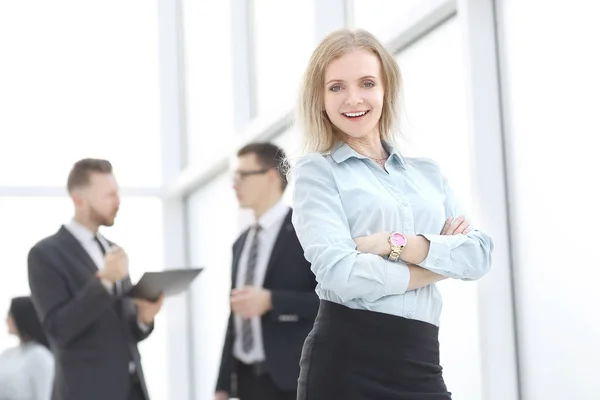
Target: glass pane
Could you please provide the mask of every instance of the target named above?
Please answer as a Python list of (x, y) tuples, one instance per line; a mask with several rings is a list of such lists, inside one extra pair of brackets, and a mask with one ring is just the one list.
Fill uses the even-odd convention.
[[(401, 150), (405, 155), (429, 157), (438, 162), (468, 212), (473, 213), (475, 200), (471, 189), (472, 173), (470, 166), (470, 140), (467, 130), (466, 92), (459, 27), (456, 19), (452, 19), (429, 34), (401, 53), (398, 58), (404, 81), (404, 109), (403, 132), (404, 138), (401, 142)], [(447, 385), (456, 398), (471, 400), (481, 399), (482, 393), (481, 368), (481, 357), (479, 346), (477, 283), (447, 280), (438, 284), (444, 300), (440, 331), (441, 360)], [(473, 219), (477, 222), (476, 215), (471, 215)]]
[[(72, 212), (72, 205), (69, 198), (54, 198), (0, 197), (0, 218), (3, 222), (3, 228), (0, 232), (0, 241), (3, 251), (2, 279), (0, 279), (0, 314), (5, 316), (11, 297), (29, 294), (27, 271), (27, 255), (31, 247), (39, 240), (56, 232), (62, 224), (69, 220)], [(134, 283), (145, 271), (163, 269), (163, 239), (161, 200), (157, 198), (124, 198), (117, 222), (113, 228), (107, 228), (102, 231), (106, 236), (126, 249), (130, 258), (131, 276)], [(158, 315), (155, 330), (149, 338), (140, 344), (146, 376), (152, 399), (167, 400), (167, 376), (164, 369), (166, 359), (166, 327), (163, 322), (167, 320), (164, 315)], [(5, 329), (0, 329), (0, 351), (8, 346), (15, 344), (14, 338), (8, 337)]]
[(0, 45), (4, 62), (0, 62), (0, 107), (3, 111), (0, 120), (0, 170), (19, 173), (0, 173), (0, 185), (33, 186), (64, 186), (69, 168), (78, 158), (97, 157), (110, 159), (119, 172), (121, 183), (127, 186), (159, 186), (161, 177), (159, 138), (157, 2), (143, 0), (87, 2), (73, 0), (45, 1), (0, 2)]
[(215, 152), (215, 148), (222, 148), (233, 139), (234, 119), (232, 56), (232, 13), (230, 1), (184, 0), (183, 2), (186, 90), (186, 117), (188, 164), (210, 165), (214, 158), (222, 155), (222, 152)]
[(366, 29), (383, 41), (389, 40), (399, 31), (398, 22), (420, 4), (423, 4), (423, 0), (355, 0), (352, 2), (354, 11), (354, 25), (358, 28)]
[(254, 0), (253, 23), (255, 46), (257, 98), (257, 112), (259, 116), (264, 115), (281, 114), (288, 111), (293, 107), (302, 75), (312, 51), (316, 43), (314, 1), (309, 1)]
[(198, 399), (208, 399), (214, 397), (214, 388), (220, 363), (229, 310), (229, 297), (231, 281), (231, 262), (232, 246), (239, 233), (238, 224), (237, 202), (229, 175), (223, 173), (190, 197), (187, 202), (190, 232), (188, 245), (191, 264), (206, 267), (202, 277), (193, 283), (192, 294), (193, 323), (194, 363), (196, 395)]

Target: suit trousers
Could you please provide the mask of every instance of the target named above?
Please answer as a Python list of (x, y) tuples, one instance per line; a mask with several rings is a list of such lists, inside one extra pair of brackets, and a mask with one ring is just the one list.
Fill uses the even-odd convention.
[(278, 388), (264, 368), (259, 368), (239, 362), (238, 367), (238, 395), (240, 400), (296, 400), (296, 391), (283, 391)]

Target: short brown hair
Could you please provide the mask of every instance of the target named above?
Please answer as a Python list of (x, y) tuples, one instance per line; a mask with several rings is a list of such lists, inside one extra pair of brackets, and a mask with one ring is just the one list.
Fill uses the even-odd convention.
[(255, 154), (259, 163), (260, 163), (263, 168), (272, 168), (276, 169), (281, 180), (282, 185), (281, 187), (283, 192), (286, 188), (288, 183), (287, 176), (289, 168), (289, 163), (283, 149), (271, 143), (265, 142), (251, 143), (244, 146), (238, 151), (237, 156), (240, 157), (249, 154)]
[(98, 173), (109, 174), (113, 172), (112, 164), (108, 160), (87, 158), (78, 161), (74, 164), (68, 176), (67, 187), (69, 193), (75, 189), (87, 186), (90, 182), (90, 177), (92, 173)]

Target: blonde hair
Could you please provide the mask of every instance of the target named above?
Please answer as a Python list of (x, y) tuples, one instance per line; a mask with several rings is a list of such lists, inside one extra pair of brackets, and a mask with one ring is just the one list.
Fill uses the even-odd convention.
[(324, 88), (325, 70), (332, 61), (355, 49), (362, 49), (372, 52), (380, 61), (384, 86), (384, 99), (381, 117), (378, 123), (381, 139), (394, 145), (400, 105), (400, 97), (401, 75), (397, 62), (379, 41), (370, 32), (359, 29), (354, 30), (346, 29), (340, 29), (326, 36), (313, 52), (303, 78), (298, 101), (296, 121), (299, 127), (302, 139), (302, 152), (316, 152), (325, 153), (330, 151), (339, 139), (337, 129), (330, 121), (324, 111)]

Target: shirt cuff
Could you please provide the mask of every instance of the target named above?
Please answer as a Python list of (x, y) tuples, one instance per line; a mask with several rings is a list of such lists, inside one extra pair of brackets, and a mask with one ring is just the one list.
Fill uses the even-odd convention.
[(449, 237), (444, 235), (422, 234), (422, 236), (429, 240), (430, 246), (428, 254), (424, 261), (418, 265), (433, 272), (442, 274), (443, 275), (460, 275), (459, 271), (453, 271), (453, 264), (451, 258), (451, 247)]
[(137, 322), (138, 324), (138, 326), (143, 333), (147, 333), (150, 329), (150, 326), (146, 324), (143, 322), (138, 318)]
[(397, 295), (406, 293), (410, 282), (410, 272), (406, 263), (400, 261), (396, 262), (385, 260), (387, 268), (386, 271), (385, 295)]

